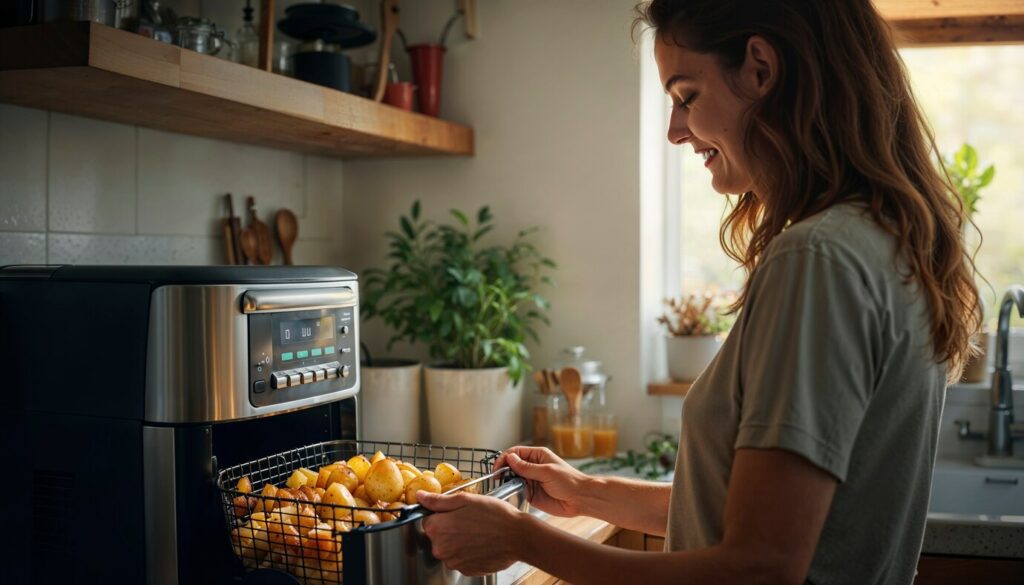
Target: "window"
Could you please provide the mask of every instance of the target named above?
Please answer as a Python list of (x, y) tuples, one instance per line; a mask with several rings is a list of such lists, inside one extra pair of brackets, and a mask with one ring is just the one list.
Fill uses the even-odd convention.
[[(979, 286), (991, 320), (997, 316), (994, 307), (1010, 284), (1024, 284), (1024, 199), (1024, 151), (1021, 147), (1024, 130), (1024, 109), (1020, 106), (1024, 93), (1024, 45), (971, 46), (905, 49), (901, 52), (912, 78), (915, 94), (933, 128), (940, 151), (945, 154), (952, 153), (966, 141), (976, 148), (982, 165), (996, 164), (996, 177), (982, 192), (974, 220), (983, 238), (976, 257), (977, 271), (991, 283), (993, 291), (980, 281)], [(968, 231), (968, 242), (972, 250), (978, 246), (977, 232)]]
[[(910, 72), (917, 99), (933, 127), (940, 151), (949, 155), (967, 141), (977, 149), (982, 164), (996, 164), (996, 175), (992, 183), (982, 191), (975, 220), (984, 238), (976, 259), (979, 272), (991, 283), (994, 293), (983, 283), (979, 283), (990, 319), (996, 317), (992, 308), (1009, 285), (1024, 282), (1024, 148), (1020, 147), (1024, 133), (1024, 109), (1020, 103), (1024, 95), (1024, 45), (1008, 45), (902, 49), (901, 53)], [(707, 286), (736, 288), (742, 284), (743, 273), (723, 253), (718, 241), (718, 232), (727, 200), (711, 188), (708, 173), (699, 157), (688, 147), (676, 148), (667, 166), (677, 165), (681, 198), (678, 208), (679, 283), (685, 291)], [(977, 247), (976, 234), (968, 233), (968, 243)]]

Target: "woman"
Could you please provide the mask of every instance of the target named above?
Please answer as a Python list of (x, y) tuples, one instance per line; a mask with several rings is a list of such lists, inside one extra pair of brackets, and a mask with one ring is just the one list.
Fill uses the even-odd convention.
[(653, 554), (607, 548), (562, 533), (504, 503), (474, 495), (420, 496), (422, 504), (438, 512), (425, 521), (435, 555), (466, 573), (493, 572), (519, 559), (572, 583), (911, 583), (921, 547), (945, 384), (958, 378), (980, 318), (972, 264), (961, 241), (964, 213), (947, 180), (935, 171), (935, 144), (915, 102), (888, 28), (867, 0), (656, 0), (639, 6), (640, 20), (655, 29), (655, 56), (663, 85), (674, 103), (667, 138), (705, 158), (716, 191), (738, 195), (721, 231), (722, 246), (747, 269), (738, 321), (717, 357), (692, 387), (686, 398), (674, 484), (670, 487), (581, 474), (543, 448), (513, 447), (498, 461), (528, 480), (531, 504), (554, 515), (591, 515), (632, 530), (666, 535), (666, 552)]

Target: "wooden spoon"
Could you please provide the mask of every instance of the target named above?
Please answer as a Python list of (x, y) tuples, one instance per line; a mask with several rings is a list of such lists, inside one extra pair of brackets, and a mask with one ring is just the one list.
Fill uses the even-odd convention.
[(568, 400), (570, 418), (575, 419), (580, 415), (582, 394), (582, 385), (580, 373), (578, 369), (572, 367), (562, 368), (558, 376), (562, 390)]
[(282, 249), (285, 265), (293, 265), (291, 251), (298, 234), (298, 222), (294, 213), (286, 209), (280, 209), (275, 216), (275, 223), (277, 232), (277, 236)]
[(241, 245), (244, 257), (240, 264), (254, 264), (258, 263), (258, 247), (257, 238), (252, 229), (242, 229), (240, 235)]

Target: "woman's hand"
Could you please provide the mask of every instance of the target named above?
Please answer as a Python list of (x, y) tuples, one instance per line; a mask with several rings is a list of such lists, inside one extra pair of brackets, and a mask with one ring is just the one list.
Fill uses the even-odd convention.
[(493, 465), (495, 469), (507, 466), (526, 481), (527, 497), (530, 504), (547, 513), (557, 516), (569, 517), (583, 514), (581, 505), (584, 487), (590, 477), (572, 467), (545, 447), (516, 446), (509, 449), (500, 455)]
[(449, 495), (441, 495), (422, 491), (417, 494), (418, 501), (424, 508), (436, 512), (423, 520), (423, 528), (431, 542), (433, 555), (450, 568), (471, 576), (490, 574), (504, 569), (518, 560), (521, 553), (517, 548), (526, 533), (526, 515), (505, 501), (493, 497), (470, 494), (462, 492)]

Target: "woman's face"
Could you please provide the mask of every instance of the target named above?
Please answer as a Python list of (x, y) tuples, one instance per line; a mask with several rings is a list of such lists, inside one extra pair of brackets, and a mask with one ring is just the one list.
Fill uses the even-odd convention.
[(703, 157), (705, 166), (711, 171), (713, 188), (721, 194), (739, 194), (751, 191), (759, 192), (755, 185), (757, 170), (752, 159), (745, 151), (743, 142), (745, 131), (744, 113), (751, 103), (761, 96), (759, 77), (767, 81), (771, 76), (757, 75), (758, 57), (748, 46), (748, 59), (738, 72), (725, 72), (714, 56), (700, 53), (665, 42), (659, 37), (655, 44), (655, 56), (662, 83), (673, 102), (668, 131), (669, 142), (679, 145), (690, 143), (696, 155)]

